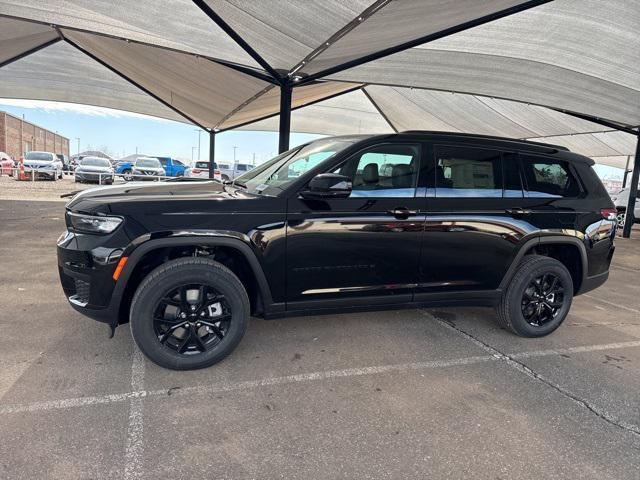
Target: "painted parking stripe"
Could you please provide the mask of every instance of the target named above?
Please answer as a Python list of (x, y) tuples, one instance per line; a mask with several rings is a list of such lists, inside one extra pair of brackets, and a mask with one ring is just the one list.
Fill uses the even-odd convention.
[[(241, 382), (232, 382), (180, 388), (172, 391), (172, 395), (193, 395), (242, 390), (247, 390), (269, 386), (318, 381), (329, 379), (412, 371), (478, 364), (500, 360), (501, 356), (492, 354), (488, 355), (465, 357), (448, 360), (442, 360), (335, 370), (306, 373)], [(156, 397), (167, 396), (168, 388), (148, 391), (142, 389), (129, 392), (109, 395), (74, 398), (24, 404), (0, 406), (0, 414), (22, 413), (73, 408), (102, 404), (124, 402), (135, 398)], [(565, 354), (618, 349), (640, 347), (640, 341), (631, 341), (605, 344), (571, 347), (558, 349), (524, 352), (513, 355), (521, 358), (551, 356)]]

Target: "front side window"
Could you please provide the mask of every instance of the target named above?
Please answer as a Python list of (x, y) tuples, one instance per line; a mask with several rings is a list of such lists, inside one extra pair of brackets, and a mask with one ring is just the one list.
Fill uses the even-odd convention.
[(488, 149), (461, 147), (437, 146), (435, 150), (436, 156), (436, 197), (503, 197), (502, 186), (501, 152)]
[(420, 147), (416, 145), (386, 144), (372, 147), (353, 156), (333, 172), (349, 177), (352, 181), (352, 189), (351, 197), (414, 197), (420, 162)]
[(580, 189), (576, 179), (570, 171), (566, 162), (553, 160), (540, 157), (523, 155), (522, 158), (523, 171), (527, 187), (527, 196), (532, 197), (575, 197), (579, 195)]

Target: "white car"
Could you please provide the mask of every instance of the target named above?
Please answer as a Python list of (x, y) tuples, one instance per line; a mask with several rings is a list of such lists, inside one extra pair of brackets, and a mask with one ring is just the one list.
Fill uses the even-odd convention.
[[(619, 227), (623, 228), (626, 216), (626, 210), (629, 199), (630, 188), (626, 187), (611, 195), (611, 197), (617, 209), (617, 222)], [(636, 197), (636, 201), (634, 211), (634, 217), (635, 223), (640, 223), (640, 188)]]
[[(184, 176), (190, 178), (196, 178), (209, 179), (209, 161), (196, 161), (193, 167), (188, 167), (185, 171)], [(222, 181), (220, 169), (219, 171), (218, 166), (214, 161), (214, 179)]]
[(32, 151), (26, 153), (24, 157), (24, 173), (29, 176), (33, 175), (36, 178), (47, 178), (53, 180), (62, 179), (63, 175), (63, 163), (54, 153), (41, 151)]
[(254, 168), (254, 165), (243, 163), (227, 164), (229, 163), (218, 163), (218, 168), (219, 168), (222, 181), (233, 180)]

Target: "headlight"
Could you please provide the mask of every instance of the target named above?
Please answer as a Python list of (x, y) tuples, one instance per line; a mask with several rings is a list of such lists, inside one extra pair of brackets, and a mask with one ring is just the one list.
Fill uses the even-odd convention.
[(105, 234), (113, 232), (122, 222), (122, 219), (118, 217), (98, 216), (87, 215), (69, 212), (68, 215), (73, 228), (78, 231), (88, 233)]

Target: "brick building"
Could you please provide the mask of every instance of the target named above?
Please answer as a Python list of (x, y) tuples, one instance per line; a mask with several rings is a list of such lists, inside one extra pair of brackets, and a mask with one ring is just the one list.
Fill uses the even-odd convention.
[(35, 150), (52, 152), (58, 154), (62, 154), (69, 155), (69, 139), (10, 114), (0, 111), (0, 152), (4, 152), (15, 159), (23, 156), (25, 152)]

